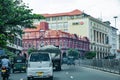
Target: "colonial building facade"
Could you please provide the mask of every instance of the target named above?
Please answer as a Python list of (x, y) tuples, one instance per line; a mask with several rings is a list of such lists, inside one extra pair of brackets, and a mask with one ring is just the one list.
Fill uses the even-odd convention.
[(120, 33), (118, 33), (117, 36), (117, 53), (116, 58), (119, 59), (120, 59)]
[[(12, 40), (13, 41), (7, 41), (6, 49), (11, 52), (15, 54), (21, 53), (23, 48), (22, 47), (22, 37), (21, 39), (20, 35), (16, 35), (18, 36), (11, 36)], [(6, 54), (5, 50), (2, 48), (0, 48), (0, 57), (2, 54)]]
[(13, 40), (12, 42), (10, 41), (8, 41), (7, 48), (8, 50), (16, 54), (21, 53), (23, 48), (22, 47), (22, 37), (21, 39), (20, 35), (16, 35), (18, 36), (11, 36)]
[(118, 41), (117, 43), (118, 39), (117, 41), (118, 37), (117, 32), (118, 29), (114, 27), (111, 26), (109, 37), (109, 41), (110, 39), (109, 43), (111, 46), (111, 47), (110, 51), (112, 55), (117, 55), (117, 49)]
[(23, 53), (26, 53), (29, 48), (34, 47), (35, 49), (39, 49), (41, 47), (45, 45), (53, 45), (58, 46), (61, 50), (62, 54), (66, 54), (65, 55), (67, 54), (67, 50), (71, 48), (77, 49), (80, 53), (80, 56), (84, 56), (84, 52), (85, 53), (90, 50), (89, 47), (89, 43), (90, 45), (88, 38), (86, 37), (79, 37), (79, 36), (75, 34), (71, 34), (60, 30), (50, 30), (48, 27), (48, 23), (44, 22), (41, 22), (39, 25), (35, 25), (38, 27), (35, 29), (26, 29), (24, 30), (25, 34), (23, 36), (23, 43), (22, 41), (23, 47)]
[(76, 34), (80, 36), (85, 36), (89, 38), (91, 44), (90, 45), (90, 50), (92, 51), (96, 51), (97, 55), (96, 54), (96, 58), (103, 58), (110, 55), (110, 51), (111, 45), (109, 43), (109, 31), (111, 27), (110, 26), (110, 25), (105, 22), (102, 22), (102, 21), (91, 16), (81, 11), (76, 9), (76, 10), (69, 12), (60, 13), (52, 14), (42, 14), (45, 18), (46, 16), (46, 20), (49, 24), (49, 28), (55, 30), (60, 30), (71, 33), (72, 34)]

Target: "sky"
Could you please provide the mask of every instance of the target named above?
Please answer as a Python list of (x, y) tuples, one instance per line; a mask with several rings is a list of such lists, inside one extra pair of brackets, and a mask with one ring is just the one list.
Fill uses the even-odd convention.
[(69, 12), (75, 10), (75, 9), (79, 9), (79, 10), (83, 11), (89, 15), (90, 15), (96, 18), (100, 18), (104, 21), (109, 21), (111, 22), (111, 26), (115, 27), (115, 20), (114, 16), (117, 16), (116, 21), (116, 28), (119, 29), (120, 32), (120, 0), (23, 0), (24, 3), (29, 6), (30, 9), (33, 9), (33, 13), (41, 14), (48, 13), (50, 14), (55, 13)]

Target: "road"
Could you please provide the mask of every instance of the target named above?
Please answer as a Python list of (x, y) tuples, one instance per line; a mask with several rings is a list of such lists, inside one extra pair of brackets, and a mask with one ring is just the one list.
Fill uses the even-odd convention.
[[(62, 67), (62, 71), (54, 71), (54, 80), (120, 80), (120, 75), (106, 72), (93, 69), (82, 67), (78, 65), (74, 66), (75, 65), (70, 66), (64, 65)], [(14, 73), (16, 74), (11, 74), (10, 80), (27, 80), (26, 75), (26, 73)]]

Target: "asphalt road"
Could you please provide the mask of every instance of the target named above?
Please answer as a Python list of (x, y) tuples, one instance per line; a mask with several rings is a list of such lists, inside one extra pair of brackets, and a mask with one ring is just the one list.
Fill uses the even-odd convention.
[[(62, 67), (62, 71), (54, 71), (54, 80), (120, 80), (120, 75), (106, 72), (93, 69), (82, 67), (78, 65), (74, 66), (75, 65), (70, 66), (64, 65)], [(11, 73), (10, 80), (27, 80), (26, 75), (26, 73), (18, 73), (20, 72), (12, 74)], [(1, 77), (0, 79), (1, 80)]]

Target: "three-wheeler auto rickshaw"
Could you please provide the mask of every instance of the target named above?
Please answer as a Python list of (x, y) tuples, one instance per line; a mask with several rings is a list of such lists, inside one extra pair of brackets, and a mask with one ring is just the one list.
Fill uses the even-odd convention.
[(21, 56), (16, 56), (18, 57), (14, 57), (12, 64), (12, 66), (13, 70), (12, 68), (13, 73), (17, 71), (22, 72), (22, 71), (26, 72), (26, 70), (27, 66), (25, 57)]
[(72, 56), (68, 56), (67, 63), (67, 65), (75, 65), (75, 58)]

